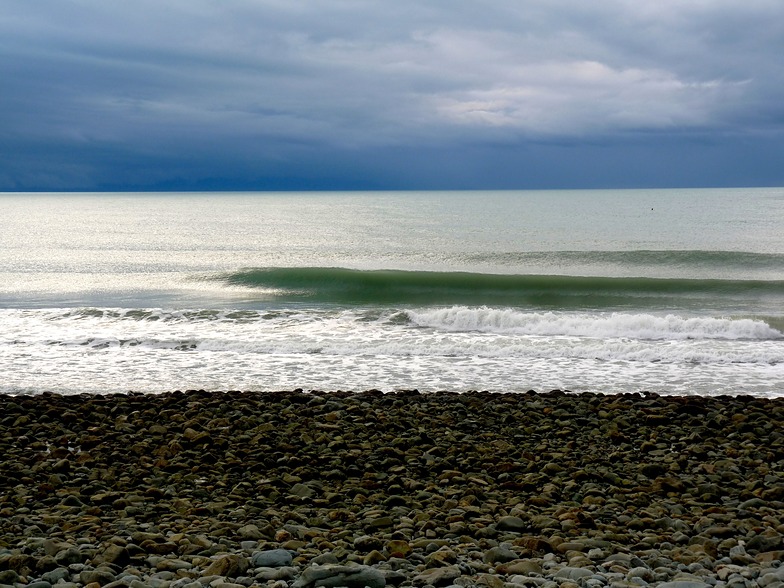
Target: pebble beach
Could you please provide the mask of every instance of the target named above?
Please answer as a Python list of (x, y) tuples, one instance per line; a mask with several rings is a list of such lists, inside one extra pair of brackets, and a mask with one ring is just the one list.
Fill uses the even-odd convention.
[(27, 586), (31, 588), (227, 588), (259, 586), (268, 588), (367, 587), (610, 588), (780, 588), (784, 582), (784, 400), (744, 396), (680, 397), (645, 394), (496, 393), (328, 392), (294, 390), (276, 393), (186, 391), (158, 394), (0, 396), (0, 588)]

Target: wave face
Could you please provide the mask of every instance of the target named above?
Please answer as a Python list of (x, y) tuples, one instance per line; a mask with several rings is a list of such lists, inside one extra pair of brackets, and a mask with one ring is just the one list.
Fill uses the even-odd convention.
[(781, 298), (784, 294), (784, 281), (605, 277), (547, 275), (516, 275), (456, 272), (382, 270), (367, 271), (351, 269), (310, 267), (306, 268), (264, 268), (243, 270), (215, 278), (235, 287), (243, 287), (255, 290), (265, 299), (282, 301), (342, 304), (387, 304), (452, 305), (457, 304), (538, 308), (543, 309), (706, 308), (727, 306), (737, 310), (745, 305), (756, 308), (761, 298)]

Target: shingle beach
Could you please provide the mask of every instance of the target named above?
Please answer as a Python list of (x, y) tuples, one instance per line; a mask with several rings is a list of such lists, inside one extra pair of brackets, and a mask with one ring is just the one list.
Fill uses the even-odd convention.
[(302, 392), (298, 390), (276, 393), (190, 391), (161, 394), (0, 396), (0, 586), (171, 588), (259, 586), (275, 588), (418, 586), (484, 586), (488, 588), (709, 588), (780, 588), (784, 579), (784, 400), (743, 396), (699, 397), (541, 393)]

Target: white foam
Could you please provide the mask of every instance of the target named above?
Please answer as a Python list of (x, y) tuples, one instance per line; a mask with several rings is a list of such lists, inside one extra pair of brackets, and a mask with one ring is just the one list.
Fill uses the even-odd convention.
[(478, 308), (457, 306), (445, 308), (407, 311), (412, 324), (453, 332), (477, 332), (502, 334), (593, 337), (608, 338), (627, 338), (647, 340), (716, 339), (754, 339), (763, 340), (784, 338), (784, 334), (759, 320), (706, 317), (683, 317), (673, 314), (662, 316), (649, 314), (615, 313), (608, 314), (535, 312), (524, 312), (512, 309)]
[(5, 374), (0, 391), (46, 390), (100, 391), (155, 391), (196, 387), (259, 389), (281, 389), (310, 386), (328, 389), (394, 388), (449, 389), (487, 388), (510, 391), (559, 387), (608, 391), (668, 390), (684, 393), (784, 392), (784, 345), (781, 338), (754, 338), (749, 335), (765, 325), (759, 321), (638, 315), (555, 314), (458, 307), (423, 311), (394, 312), (347, 310), (222, 311), (26, 310), (0, 310), (0, 371)]

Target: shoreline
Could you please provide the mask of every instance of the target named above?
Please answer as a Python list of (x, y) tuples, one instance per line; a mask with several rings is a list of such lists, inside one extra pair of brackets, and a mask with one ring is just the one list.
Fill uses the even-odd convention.
[(386, 585), (567, 588), (634, 587), (679, 583), (675, 588), (718, 586), (778, 588), (784, 579), (784, 400), (744, 396), (692, 397), (645, 394), (433, 392), (188, 392), (155, 394), (0, 396), (0, 585), (77, 586), (85, 585), (172, 588), (225, 585), (283, 587)]

